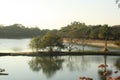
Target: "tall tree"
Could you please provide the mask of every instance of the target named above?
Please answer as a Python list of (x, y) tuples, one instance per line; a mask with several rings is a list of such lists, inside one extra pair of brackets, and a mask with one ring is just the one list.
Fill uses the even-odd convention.
[(101, 39), (106, 39), (104, 38), (108, 37), (108, 25), (104, 25), (100, 27), (98, 37)]
[(64, 27), (62, 27), (62, 29), (60, 31), (61, 35), (66, 39), (63, 40), (68, 42), (67, 43), (66, 45), (69, 52), (70, 52), (74, 49), (75, 49), (73, 45), (76, 43), (78, 38), (86, 38), (87, 37), (86, 34), (87, 30), (88, 32), (87, 27), (85, 24), (86, 23), (82, 23), (75, 21), (70, 24)]
[(57, 35), (56, 31), (50, 31), (46, 33), (42, 38), (38, 37), (36, 37), (32, 38), (32, 39), (29, 46), (31, 47), (29, 48), (35, 49), (37, 51), (41, 49), (46, 49), (51, 52), (52, 52), (54, 48), (58, 48), (56, 49), (60, 51), (63, 47), (64, 48), (63, 42), (61, 37), (58, 35)]
[(43, 42), (39, 45), (44, 48), (48, 48), (48, 51), (52, 52), (55, 47), (60, 48), (58, 49), (64, 48), (63, 41), (62, 43), (62, 38), (55, 32), (57, 31), (51, 31), (47, 32), (45, 36), (43, 36), (41, 40)]
[(39, 37), (35, 37), (31, 39), (29, 46), (32, 50), (32, 51), (36, 50), (34, 51), (38, 52), (40, 48), (39, 44), (40, 46), (41, 43), (41, 38)]

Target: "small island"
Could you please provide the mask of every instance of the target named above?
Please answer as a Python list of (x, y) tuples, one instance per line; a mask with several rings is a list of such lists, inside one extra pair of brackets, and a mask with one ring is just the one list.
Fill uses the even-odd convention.
[[(29, 44), (30, 49), (31, 47), (32, 52), (18, 52), (17, 54), (9, 53), (4, 54), (1, 53), (0, 55), (24, 55), (33, 56), (54, 55), (91, 55), (93, 54), (98, 55), (102, 55), (106, 53), (106, 49), (107, 51), (107, 55), (119, 55), (119, 52), (113, 52), (106, 48), (120, 48), (120, 39), (119, 41), (120, 33), (120, 25), (110, 26), (106, 25), (108, 24), (102, 25), (87, 25), (84, 23), (79, 22), (75, 21), (73, 22), (72, 22), (66, 26), (63, 27), (59, 30), (55, 29), (51, 30), (47, 29), (42, 30), (36, 27), (37, 28), (28, 28), (24, 26), (21, 24), (15, 24), (7, 26), (1, 26), (0, 29), (0, 33), (5, 35), (0, 35), (0, 38), (10, 38), (8, 39), (17, 38), (19, 39), (24, 38), (31, 38), (31, 40)], [(86, 51), (84, 50), (86, 45), (89, 46), (103, 47), (104, 48), (100, 51)], [(76, 48), (78, 47), (74, 47), (73, 48), (74, 44), (83, 46), (82, 47), (82, 49)], [(66, 51), (62, 50), (65, 49)], [(6, 32), (3, 31), (6, 30)]]

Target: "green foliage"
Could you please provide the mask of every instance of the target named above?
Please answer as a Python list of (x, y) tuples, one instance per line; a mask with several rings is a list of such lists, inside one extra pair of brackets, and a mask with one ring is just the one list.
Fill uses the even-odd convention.
[[(66, 26), (63, 27), (59, 30), (53, 30), (51, 31), (58, 35), (63, 38), (69, 38), (73, 39), (77, 38), (80, 39), (78, 38), (91, 39), (105, 39), (107, 36), (107, 39), (114, 40), (119, 40), (120, 38), (120, 25), (111, 26), (111, 27), (107, 25), (87, 25), (84, 23), (82, 23), (75, 21), (71, 23)], [(45, 35), (48, 31), (49, 31), (51, 30), (40, 30), (40, 29), (36, 27), (34, 28), (30, 28), (26, 27), (21, 24), (14, 24), (12, 25), (6, 26), (0, 25), (0, 38), (31, 38), (36, 36), (40, 36), (41, 37)]]
[(58, 33), (60, 33), (58, 34), (64, 38), (71, 38), (71, 39), (75, 38), (79, 38), (92, 39), (106, 39), (106, 38), (110, 40), (118, 40), (120, 37), (120, 25), (113, 26), (109, 27), (108, 25), (90, 25), (88, 26), (83, 23), (78, 22), (74, 21), (76, 22), (72, 22), (71, 24), (61, 28)]
[(99, 29), (100, 26), (98, 25), (99, 26), (95, 26), (91, 27), (91, 29), (90, 34), (88, 34), (91, 39), (98, 39)]
[(116, 25), (110, 28), (112, 29), (110, 31), (112, 34), (113, 39), (118, 40), (120, 39), (120, 25)]
[(37, 27), (33, 28), (28, 28), (26, 27), (21, 24), (12, 24), (14, 25), (5, 26), (1, 25), (0, 28), (0, 38), (31, 38), (35, 36), (42, 36), (49, 30), (41, 30), (38, 28)]
[(61, 50), (61, 48), (64, 48), (63, 41), (62, 43), (62, 38), (59, 36), (58, 36), (56, 32), (58, 31), (50, 31), (46, 33), (42, 38), (38, 37), (36, 37), (32, 38), (32, 39), (29, 46), (31, 47), (29, 48), (36, 49), (36, 51), (40, 50), (41, 49), (48, 49), (48, 51), (52, 52), (53, 50), (53, 48), (57, 48), (57, 49)]
[(106, 25), (104, 25), (99, 28), (99, 32), (98, 37), (101, 39), (103, 39), (107, 37), (108, 35), (108, 26)]
[(32, 38), (30, 42), (29, 46), (34, 52), (34, 50), (38, 52), (38, 51), (40, 48), (40, 46), (39, 46), (41, 42), (41, 41), (40, 37), (36, 37)]
[[(87, 28), (85, 24), (83, 23), (77, 22), (75, 21), (71, 23), (71, 24), (64, 27), (62, 27), (62, 28), (59, 32), (60, 35), (66, 38), (75, 38), (86, 37), (85, 33), (86, 35), (86, 30)], [(78, 35), (79, 34), (81, 35)]]
[(64, 48), (63, 41), (62, 43), (62, 38), (58, 35), (57, 34), (57, 33), (53, 31), (48, 31), (50, 32), (47, 32), (45, 36), (43, 36), (41, 40), (42, 42), (42, 44), (39, 44), (44, 48), (48, 48), (50, 50), (48, 51), (53, 51), (54, 46), (55, 47), (58, 47), (60, 50), (60, 48)]

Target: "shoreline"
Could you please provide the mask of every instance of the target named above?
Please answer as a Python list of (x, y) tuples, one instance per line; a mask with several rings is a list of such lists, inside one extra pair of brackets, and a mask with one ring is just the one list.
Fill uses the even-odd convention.
[(0, 53), (0, 56), (30, 56), (35, 57), (33, 56), (37, 57), (48, 56), (78, 56), (89, 55), (93, 55), (91, 56), (96, 55), (100, 55), (104, 56), (102, 55), (113, 56), (120, 56), (120, 52), (111, 52), (107, 51), (109, 52), (99, 51), (89, 51), (81, 52), (83, 51), (79, 52), (37, 52), (35, 53), (31, 52), (27, 53), (29, 52), (19, 53)]
[[(105, 46), (105, 41), (97, 41), (99, 40), (95, 41), (94, 40), (86, 44), (90, 45), (103, 47)], [(114, 44), (114, 41), (107, 41), (107, 46), (113, 48), (120, 48), (120, 47)]]
[[(73, 38), (72, 43), (79, 44), (77, 45), (81, 44), (84, 45), (82, 44), (86, 45), (100, 47), (104, 47), (105, 45), (105, 40), (95, 40), (87, 39), (89, 40), (81, 39), (74, 39)], [(111, 48), (120, 48), (120, 46), (115, 45), (114, 42), (115, 41), (109, 40), (107, 42), (107, 46)], [(66, 43), (70, 43), (70, 40), (68, 39), (63, 39), (63, 42)]]
[[(120, 56), (120, 51), (113, 51), (115, 52), (111, 51), (105, 52), (102, 50), (100, 51), (83, 51), (85, 52), (81, 51), (77, 52), (78, 51), (70, 52), (64, 52), (66, 51), (58, 52), (50, 52), (52, 53), (48, 52), (42, 52), (42, 51), (37, 53), (35, 52), (36, 53), (30, 52), (7, 52), (9, 53), (5, 52), (7, 53), (0, 52), (0, 56), (73, 56), (88, 55), (109, 55), (116, 56), (116, 55)], [(74, 44), (73, 42), (72, 44), (84, 45), (88, 46), (103, 47), (104, 49), (105, 41), (103, 40), (84, 40), (80, 39), (82, 40), (78, 39), (73, 39)], [(115, 48), (120, 49), (120, 47), (114, 44), (113, 45), (114, 41), (109, 41), (111, 40), (107, 41), (108, 48)], [(66, 38), (65, 40), (62, 41), (68, 44), (70, 39), (67, 40)]]

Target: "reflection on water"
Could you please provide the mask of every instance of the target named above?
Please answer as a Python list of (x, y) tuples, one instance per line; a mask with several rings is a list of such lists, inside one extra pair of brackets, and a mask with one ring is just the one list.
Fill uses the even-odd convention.
[(120, 58), (118, 58), (115, 63), (116, 68), (120, 70)]
[(36, 71), (37, 72), (41, 70), (42, 68), (43, 73), (47, 76), (45, 77), (49, 77), (48, 78), (53, 76), (56, 72), (57, 71), (61, 69), (62, 68), (62, 64), (64, 60), (63, 59), (59, 59), (59, 57), (36, 57), (32, 58), (29, 62), (29, 65), (32, 70), (32, 71)]
[(28, 44), (29, 46), (30, 39), (0, 39), (0, 52), (23, 52), (28, 51), (26, 52), (30, 51), (32, 50), (30, 50)]
[[(101, 64), (97, 67), (99, 68), (98, 71), (99, 76), (100, 80), (120, 80), (120, 74), (119, 69), (120, 65), (119, 67), (120, 58), (116, 59), (115, 64), (116, 65), (114, 69), (110, 68), (110, 65), (107, 64), (107, 57), (108, 56), (104, 55), (104, 60), (103, 64)], [(118, 63), (118, 61), (119, 61), (119, 62)], [(114, 64), (113, 63), (113, 65), (114, 65)], [(118, 64), (118, 65), (117, 66), (117, 64)]]
[[(28, 63), (32, 71), (39, 72), (41, 69), (44, 75), (45, 74), (47, 78), (51, 79), (52, 80), (53, 78), (53, 74), (55, 78), (55, 76), (57, 71), (62, 70), (63, 74), (66, 74), (66, 76), (63, 77), (62, 80), (76, 80), (74, 79), (79, 78), (81, 76), (86, 76), (91, 77), (95, 80), (106, 80), (106, 76), (102, 74), (105, 72), (108, 72), (108, 76), (115, 76), (113, 75), (112, 74), (112, 70), (117, 70), (113, 63), (116, 62), (114, 63), (118, 62), (119, 58), (117, 59), (116, 59), (113, 57), (108, 57), (108, 58), (107, 60), (107, 56), (67, 56), (63, 57), (35, 57), (30, 60), (29, 63)], [(105, 67), (101, 69), (98, 69), (98, 65), (101, 64), (110, 65), (107, 67)], [(62, 74), (58, 75), (61, 76), (61, 75)], [(112, 60), (112, 64), (111, 62)], [(67, 70), (67, 74), (66, 73)], [(118, 74), (120, 74), (119, 72)], [(58, 80), (60, 80), (59, 78)], [(70, 77), (67, 77), (68, 76)], [(75, 77), (76, 75), (76, 78)]]
[[(86, 60), (84, 56), (81, 56), (81, 58), (77, 57), (75, 59), (75, 56), (69, 56), (67, 60), (66, 59), (66, 64), (69, 70), (72, 71), (78, 71), (78, 70), (83, 72), (86, 71), (88, 65), (90, 67), (91, 64), (89, 64), (87, 58)], [(80, 65), (81, 65), (81, 66), (80, 67)]]
[[(10, 74), (6, 76), (2, 75), (0, 75), (0, 79), (3, 80), (78, 80), (80, 76), (81, 77), (85, 76), (86, 77), (90, 77), (94, 79), (95, 80), (106, 80), (106, 78), (102, 73), (102, 75), (97, 71), (101, 70), (97, 67), (101, 64), (107, 64), (108, 66), (106, 70), (110, 70), (112, 73), (108, 76), (115, 77), (120, 75), (120, 71), (119, 71), (120, 67), (119, 65), (120, 63), (120, 57), (118, 56), (83, 56), (70, 56), (52, 57), (32, 57), (14, 56), (15, 57), (9, 56), (2, 57), (0, 57), (0, 67), (6, 70), (7, 74), (8, 73)], [(112, 72), (117, 71), (118, 71), (118, 73), (116, 74)]]
[(102, 60), (104, 60), (102, 64), (98, 65), (98, 72), (100, 80), (107, 80), (107, 77), (112, 75), (112, 69), (109, 69), (109, 65), (107, 63), (107, 56), (105, 54), (103, 57), (104, 59)]

